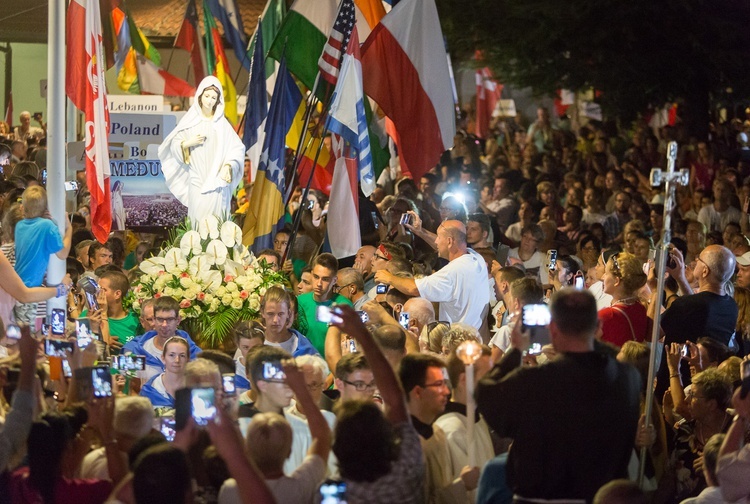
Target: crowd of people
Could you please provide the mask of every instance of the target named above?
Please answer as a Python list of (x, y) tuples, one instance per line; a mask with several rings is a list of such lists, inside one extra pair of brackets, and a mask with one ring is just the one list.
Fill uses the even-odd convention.
[[(621, 133), (612, 124), (592, 122), (574, 132), (565, 117), (554, 122), (542, 107), (528, 128), (519, 119), (494, 121), (491, 139), (478, 139), (462, 128), (438, 166), (416, 179), (395, 168), (385, 169), (372, 196), (359, 199), (361, 247), (353, 257), (339, 259), (324, 251), (329, 202), (324, 192), (295, 190), (287, 211), (302, 222), (298, 234), (286, 228), (276, 233), (273, 248), (256, 252), (258, 262), (285, 274), (286, 282), (265, 290), (257, 319), (238, 322), (220, 348), (210, 348), (181, 324), (179, 301), (165, 295), (144, 301), (136, 313), (126, 301), (142, 260), (160, 251), (152, 236), (117, 229), (105, 244), (92, 238), (85, 177), (79, 175), (78, 209), (61, 227), (50, 218), (44, 186), (44, 130), (32, 133), (23, 113), (21, 132), (7, 132), (9, 156), (1, 182), (0, 332), (0, 503), (169, 502), (268, 503), (692, 503), (732, 502), (749, 497), (750, 383), (743, 383), (750, 346), (750, 170), (746, 126), (736, 121), (715, 129), (708, 140), (689, 139), (679, 126), (654, 130), (640, 123)], [(650, 168), (665, 166), (666, 143), (672, 139), (680, 143), (677, 165), (691, 168), (690, 184), (679, 188), (671, 215), (671, 241), (663, 248), (664, 189), (648, 185)], [(51, 255), (67, 261), (67, 274), (59, 285), (50, 285), (45, 275)], [(66, 304), (64, 330), (47, 323), (48, 299)], [(655, 264), (666, 251), (665, 292), (658, 298)], [(462, 350), (471, 345), (481, 350), (469, 373)], [(649, 344), (659, 313), (659, 345)], [(655, 382), (648, 383), (650, 361), (657, 362)]]

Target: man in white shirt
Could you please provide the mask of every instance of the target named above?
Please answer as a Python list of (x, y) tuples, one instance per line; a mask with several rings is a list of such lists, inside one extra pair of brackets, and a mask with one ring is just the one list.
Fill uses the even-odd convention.
[(445, 267), (429, 276), (419, 279), (398, 277), (385, 270), (381, 270), (376, 273), (376, 282), (387, 284), (404, 293), (413, 296), (418, 296), (439, 304), (439, 319), (453, 323), (460, 322), (477, 328), (481, 327), (487, 312), (489, 301), (489, 283), (486, 263), (480, 255), (467, 247), (465, 226), (462, 222), (455, 220), (446, 220), (439, 226), (435, 243), (440, 256), (450, 261)]
[(722, 232), (729, 222), (740, 222), (742, 215), (740, 210), (730, 205), (731, 197), (734, 190), (732, 184), (727, 180), (723, 178), (717, 178), (713, 184), (713, 191), (714, 201), (712, 204), (702, 207), (698, 214), (698, 221), (704, 224), (708, 232), (717, 231)]

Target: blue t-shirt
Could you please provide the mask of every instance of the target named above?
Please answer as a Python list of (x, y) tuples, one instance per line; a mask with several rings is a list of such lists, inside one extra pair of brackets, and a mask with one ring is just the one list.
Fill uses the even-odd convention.
[(18, 222), (15, 229), (16, 262), (15, 269), (19, 276), (27, 287), (36, 287), (41, 286), (48, 264), (50, 255), (59, 252), (63, 247), (63, 241), (56, 224), (50, 219), (38, 217), (30, 219), (24, 219)]

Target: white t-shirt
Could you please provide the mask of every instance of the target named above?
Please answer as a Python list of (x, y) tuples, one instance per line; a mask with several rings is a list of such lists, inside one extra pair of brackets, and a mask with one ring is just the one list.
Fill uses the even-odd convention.
[(482, 326), (483, 320), (486, 315), (489, 301), (489, 284), (486, 263), (482, 256), (470, 249), (467, 253), (451, 261), (440, 270), (429, 276), (414, 280), (420, 296), (430, 301), (439, 303), (439, 315), (438, 320), (444, 320), (453, 323), (460, 322), (478, 328)]
[[(296, 409), (295, 400), (284, 410), (284, 415), (289, 423), (293, 433), (292, 448), (291, 452), (284, 465), (284, 474), (292, 474), (306, 460), (309, 449), (312, 443), (312, 437), (307, 420)], [(335, 477), (338, 473), (337, 460), (332, 451), (329, 455), (327, 463), (329, 477)], [(332, 431), (335, 425), (336, 419), (335, 415), (331, 411), (320, 410)]]
[[(265, 479), (266, 483), (278, 503), (288, 503), (311, 504), (315, 501), (318, 487), (324, 481), (326, 470), (326, 464), (318, 455), (308, 455), (300, 466), (290, 475), (275, 479)], [(218, 498), (218, 504), (242, 504), (235, 479), (227, 479), (221, 487)]]
[(741, 221), (742, 215), (741, 211), (734, 207), (729, 207), (723, 212), (717, 212), (713, 204), (702, 207), (698, 214), (698, 221), (702, 223), (706, 226), (708, 232), (715, 231), (723, 231), (726, 226), (731, 222), (739, 223)]
[(511, 343), (510, 338), (512, 328), (511, 325), (506, 325), (499, 328), (494, 334), (489, 343), (489, 347), (496, 347), (505, 353), (509, 348)]

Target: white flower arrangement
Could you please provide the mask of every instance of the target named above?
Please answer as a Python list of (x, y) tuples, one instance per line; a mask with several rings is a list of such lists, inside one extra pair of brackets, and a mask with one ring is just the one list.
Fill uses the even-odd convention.
[(197, 230), (192, 230), (187, 222), (179, 229), (172, 243), (163, 248), (158, 256), (144, 260), (138, 267), (143, 274), (132, 286), (130, 298), (132, 309), (139, 313), (144, 300), (164, 296), (172, 296), (179, 302), (183, 328), (207, 346), (217, 346), (223, 342), (236, 322), (257, 317), (260, 307), (260, 299), (270, 285), (287, 283), (285, 276), (259, 263), (252, 253), (242, 242), (242, 230), (231, 220), (222, 221), (212, 216), (200, 221)]

